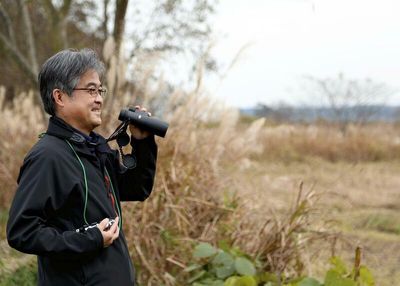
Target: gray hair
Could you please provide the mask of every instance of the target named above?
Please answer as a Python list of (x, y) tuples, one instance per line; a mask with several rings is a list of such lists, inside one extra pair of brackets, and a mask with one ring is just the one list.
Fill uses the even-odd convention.
[(100, 79), (104, 76), (105, 70), (104, 64), (99, 59), (96, 53), (90, 49), (83, 49), (79, 51), (70, 49), (59, 52), (48, 59), (42, 66), (38, 76), (39, 86), (41, 96), (45, 111), (51, 115), (55, 115), (55, 105), (52, 93), (54, 89), (58, 89), (62, 90), (71, 96), (74, 88), (75, 88), (79, 81), (81, 76), (90, 69), (94, 69), (99, 75)]

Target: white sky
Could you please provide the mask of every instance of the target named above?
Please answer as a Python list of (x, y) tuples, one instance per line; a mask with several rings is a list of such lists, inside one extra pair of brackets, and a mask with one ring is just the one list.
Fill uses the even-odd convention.
[[(292, 104), (311, 104), (315, 99), (306, 97), (304, 90), (300, 87), (303, 75), (311, 75), (319, 78), (334, 77), (341, 72), (348, 78), (364, 80), (367, 76), (377, 82), (383, 82), (400, 91), (400, 1), (396, 0), (248, 0), (220, 0), (215, 26), (216, 32), (224, 37), (219, 37), (214, 53), (221, 62), (228, 63), (245, 44), (250, 44), (234, 67), (229, 72), (224, 80), (218, 84), (210, 80), (211, 91), (230, 105), (240, 107), (251, 107), (257, 103), (274, 104), (281, 102)], [(393, 94), (387, 103), (400, 105), (400, 94)]]

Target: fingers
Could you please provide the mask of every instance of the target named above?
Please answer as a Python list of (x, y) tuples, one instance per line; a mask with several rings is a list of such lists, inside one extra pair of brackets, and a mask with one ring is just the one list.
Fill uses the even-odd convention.
[(108, 218), (104, 219), (99, 223), (98, 227), (103, 237), (103, 247), (107, 247), (111, 245), (119, 236), (119, 218), (118, 216), (115, 220), (114, 224), (107, 230), (105, 230), (106, 227), (109, 220)]
[(151, 135), (150, 134), (148, 131), (146, 131), (142, 130), (133, 125), (129, 125), (130, 132), (132, 136), (136, 139), (143, 139)]
[(108, 231), (109, 232), (113, 234), (117, 232), (118, 231), (119, 233), (119, 228), (118, 221), (119, 223), (119, 218), (118, 216), (115, 220), (114, 224), (112, 225)]
[(147, 112), (147, 113), (150, 118), (151, 114), (151, 113), (146, 111), (148, 110), (147, 109), (143, 107), (139, 106), (141, 105), (137, 105), (136, 104), (135, 109), (143, 112)]
[(104, 230), (104, 229), (106, 226), (109, 220), (110, 219), (106, 218), (102, 220), (98, 225), (98, 227), (100, 230)]
[(129, 127), (130, 132), (132, 136), (136, 139), (140, 140), (145, 138), (151, 135), (150, 134), (148, 131), (146, 131), (141, 129), (132, 124), (130, 124)]
[[(145, 131), (131, 124), (129, 126), (131, 134), (135, 139), (139, 139), (140, 140), (150, 136), (150, 133), (147, 131)], [(148, 110), (147, 109), (136, 104), (135, 109), (136, 110), (147, 113), (150, 118), (151, 114), (151, 113), (146, 111)]]
[[(113, 235), (112, 241), (116, 240), (119, 236), (120, 229), (119, 228), (119, 218), (118, 216), (115, 220), (115, 222), (112, 227), (111, 226), (110, 232), (114, 234)], [(112, 229), (115, 225), (115, 229), (113, 232), (113, 229)]]

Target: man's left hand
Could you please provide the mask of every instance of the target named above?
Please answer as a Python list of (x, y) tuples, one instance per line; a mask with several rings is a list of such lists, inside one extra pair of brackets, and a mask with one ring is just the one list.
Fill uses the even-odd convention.
[[(136, 139), (140, 140), (150, 136), (150, 132), (146, 131), (143, 130), (131, 124), (129, 124), (129, 129), (132, 136)], [(147, 112), (146, 108), (140, 107), (142, 106), (136, 105), (138, 106), (135, 106), (136, 111), (146, 112), (149, 116), (151, 116), (151, 112)]]

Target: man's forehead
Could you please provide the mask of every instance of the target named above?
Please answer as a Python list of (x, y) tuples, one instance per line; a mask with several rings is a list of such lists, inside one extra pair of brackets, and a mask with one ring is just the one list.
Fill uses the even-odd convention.
[(101, 82), (98, 74), (96, 70), (91, 69), (82, 74), (80, 78), (79, 83), (86, 86), (94, 85), (96, 86), (101, 85)]

